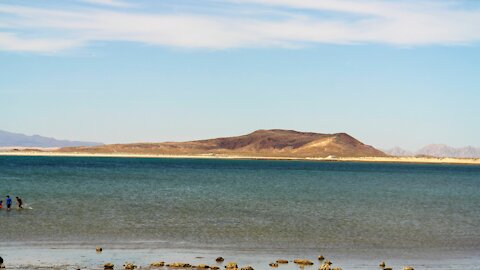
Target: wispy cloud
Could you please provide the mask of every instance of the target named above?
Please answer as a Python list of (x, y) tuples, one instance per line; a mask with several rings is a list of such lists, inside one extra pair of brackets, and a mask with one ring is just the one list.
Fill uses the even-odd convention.
[(114, 7), (129, 7), (134, 6), (131, 4), (126, 2), (115, 0), (79, 0), (82, 2), (99, 5), (102, 5)]
[(82, 42), (77, 40), (69, 39), (45, 38), (21, 38), (16, 35), (12, 33), (0, 32), (0, 50), (13, 51), (45, 52), (50, 52), (50, 53), (62, 51), (69, 48), (81, 46)]
[[(0, 49), (11, 51), (53, 52), (86, 45), (98, 41), (129, 41), (162, 46), (217, 49), (241, 47), (295, 47), (318, 43), (334, 43), (338, 44), (359, 43), (379, 43), (406, 46), (437, 44), (468, 44), (480, 41), (480, 8), (466, 8), (457, 2), (445, 1), (423, 1), (325, 0), (261, 0), (223, 1), (223, 12), (208, 12), (203, 8), (195, 9), (195, 5), (187, 2), (194, 6), (185, 11), (170, 9), (116, 9), (115, 7), (128, 7), (129, 3), (110, 0), (81, 0), (112, 6), (112, 9), (88, 7), (68, 7), (53, 9), (15, 5), (0, 5), (0, 14), (3, 18), (0, 27)], [(267, 11), (276, 12), (277, 16), (265, 16)]]

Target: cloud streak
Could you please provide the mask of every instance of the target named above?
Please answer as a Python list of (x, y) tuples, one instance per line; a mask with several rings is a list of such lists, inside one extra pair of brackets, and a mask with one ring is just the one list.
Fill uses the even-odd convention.
[[(91, 6), (82, 6), (51, 9), (18, 5), (0, 5), (0, 14), (3, 18), (0, 27), (0, 49), (7, 51), (19, 51), (52, 53), (82, 46), (99, 41), (126, 41), (152, 45), (187, 48), (220, 49), (246, 47), (300, 47), (309, 44), (342, 44), (375, 43), (405, 46), (448, 44), (470, 44), (480, 41), (480, 32), (477, 27), (480, 23), (480, 9), (468, 9), (448, 1), (424, 2), (401, 1), (299, 0), (259, 0), (227, 1), (221, 2), (229, 12), (207, 12), (203, 9), (191, 7), (185, 12), (168, 9), (132, 9), (129, 3), (110, 0), (82, 0), (108, 6), (97, 9)], [(275, 12), (276, 16), (266, 16), (270, 12)]]
[(79, 0), (86, 3), (98, 5), (102, 5), (114, 7), (132, 7), (133, 5), (129, 3), (121, 1), (115, 0)]

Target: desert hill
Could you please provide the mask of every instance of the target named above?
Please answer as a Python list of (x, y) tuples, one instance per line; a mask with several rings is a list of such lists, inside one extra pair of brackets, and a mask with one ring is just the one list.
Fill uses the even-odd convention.
[(230, 137), (184, 142), (144, 143), (122, 144), (117, 144), (87, 147), (68, 147), (59, 149), (58, 152), (71, 153), (99, 153), (106, 154), (110, 153), (168, 155), (221, 155), (261, 157), (296, 157), (300, 158), (313, 157), (326, 157), (330, 156), (343, 157), (382, 157), (387, 155), (369, 145), (364, 144), (347, 134), (343, 133), (329, 134), (325, 134), (274, 129), (276, 130), (259, 130), (243, 136)]

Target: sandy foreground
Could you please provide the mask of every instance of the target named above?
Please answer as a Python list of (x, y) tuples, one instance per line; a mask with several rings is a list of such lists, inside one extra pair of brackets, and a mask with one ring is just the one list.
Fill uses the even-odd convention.
[[(327, 259), (333, 263), (330, 269), (336, 268), (362, 270), (381, 269), (378, 264), (385, 260), (388, 267), (401, 270), (410, 265), (415, 269), (459, 270), (464, 269), (477, 269), (469, 267), (478, 264), (478, 256), (470, 254), (461, 254), (447, 255), (443, 257), (421, 254), (428, 258), (420, 258), (420, 256), (398, 256), (393, 259), (389, 259), (381, 252), (377, 255), (342, 253), (325, 251), (325, 260), (318, 261), (317, 257), (322, 252), (305, 251), (292, 254), (274, 250), (246, 251), (217, 250), (213, 249), (202, 250), (154, 249), (113, 249), (107, 248), (101, 253), (95, 252), (95, 248), (85, 249), (67, 248), (49, 249), (36, 247), (32, 248), (26, 248), (22, 246), (21, 250), (3, 250), (4, 259), (7, 259), (6, 266), (10, 269), (34, 270), (43, 269), (61, 269), (70, 270), (83, 269), (102, 270), (105, 263), (112, 263), (116, 269), (126, 269), (122, 266), (131, 263), (139, 267), (134, 269), (193, 270), (203, 269), (195, 267), (150, 267), (150, 263), (159, 262), (171, 263), (178, 262), (184, 262), (196, 266), (203, 264), (219, 268), (219, 270), (223, 270), (228, 262), (234, 262), (238, 264), (239, 269), (250, 266), (254, 269), (259, 270), (273, 269), (277, 270), (317, 270)], [(303, 265), (292, 262), (298, 258), (310, 260), (314, 265)], [(280, 259), (287, 260), (287, 264), (278, 264), (278, 267), (270, 267), (268, 264)], [(221, 256), (226, 260), (223, 262), (216, 262), (216, 256)]]
[(299, 160), (318, 161), (341, 162), (369, 162), (392, 163), (414, 163), (437, 164), (463, 164), (480, 165), (480, 158), (447, 158), (425, 157), (334, 157), (318, 158), (314, 157), (310, 158), (286, 157), (248, 156), (222, 155), (164, 155), (142, 154), (120, 153), (64, 153), (48, 151), (0, 151), (0, 156), (47, 156), (70, 157), (114, 157), (137, 158), (186, 158), (225, 159), (236, 159), (259, 160)]

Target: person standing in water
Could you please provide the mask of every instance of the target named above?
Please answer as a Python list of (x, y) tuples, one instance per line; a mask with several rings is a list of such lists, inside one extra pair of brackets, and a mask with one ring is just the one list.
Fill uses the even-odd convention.
[(3, 202), (4, 201), (0, 200), (0, 209), (4, 208), (3, 207)]
[(23, 204), (22, 199), (17, 196), (16, 198), (17, 204), (19, 209), (23, 209)]
[(11, 209), (12, 201), (12, 200), (8, 194), (6, 197), (6, 202), (7, 210), (10, 210)]

